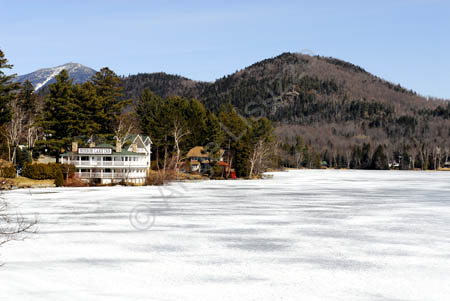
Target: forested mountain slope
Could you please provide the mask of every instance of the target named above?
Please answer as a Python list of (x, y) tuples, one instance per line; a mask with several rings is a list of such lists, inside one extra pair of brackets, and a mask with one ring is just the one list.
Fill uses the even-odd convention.
[[(406, 168), (414, 167), (416, 163), (426, 169), (448, 161), (450, 154), (450, 106), (449, 101), (425, 98), (412, 91), (386, 81), (353, 64), (332, 58), (292, 53), (285, 53), (276, 57), (264, 60), (212, 82), (199, 82), (181, 76), (162, 73), (140, 74), (117, 78), (118, 84), (123, 86), (116, 93), (121, 100), (132, 100), (127, 107), (127, 112), (135, 111), (144, 90), (148, 89), (162, 97), (177, 95), (188, 98), (197, 98), (209, 109), (217, 114), (225, 104), (232, 104), (242, 116), (257, 118), (263, 116), (269, 118), (275, 126), (278, 142), (281, 165), (290, 166), (319, 166), (322, 160), (333, 166), (361, 168), (367, 168), (368, 158), (375, 154), (386, 154), (390, 162), (409, 157)], [(90, 93), (90, 82), (78, 87), (70, 97), (77, 96), (79, 106), (96, 99)], [(41, 100), (50, 92), (47, 85), (38, 91)], [(105, 72), (113, 74), (109, 69), (105, 68)], [(82, 81), (93, 81), (87, 77)], [(380, 151), (373, 152), (380, 146)]]
[(341, 153), (348, 151), (355, 145), (370, 143), (375, 146), (382, 144), (392, 151), (397, 150), (428, 147), (446, 147), (450, 132), (449, 112), (450, 108), (448, 102), (434, 99), (430, 100), (400, 86), (393, 84), (371, 74), (360, 67), (337, 59), (331, 58), (291, 53), (285, 53), (279, 56), (256, 63), (235, 73), (210, 83), (193, 81), (186, 78), (161, 73), (149, 74), (140, 74), (124, 78), (126, 97), (137, 98), (145, 87), (162, 96), (176, 95), (199, 98), (209, 109), (216, 110), (224, 103), (231, 103), (245, 116), (265, 116), (274, 121), (277, 127), (276, 131), (280, 141), (292, 144), (298, 135), (302, 135), (304, 141), (316, 149), (329, 149)]

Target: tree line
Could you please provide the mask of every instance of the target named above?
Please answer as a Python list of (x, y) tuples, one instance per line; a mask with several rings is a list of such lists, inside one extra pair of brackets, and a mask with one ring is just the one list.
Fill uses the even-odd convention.
[[(42, 97), (35, 94), (31, 83), (27, 82), (20, 85), (12, 82), (13, 77), (0, 73), (1, 117), (2, 146), (9, 152), (2, 152), (2, 156), (12, 162), (29, 162), (32, 156), (36, 158), (42, 154), (52, 156), (58, 159), (62, 153), (69, 150), (73, 141), (104, 143), (123, 142), (129, 134), (138, 133), (150, 136), (152, 143), (153, 167), (158, 170), (176, 169), (191, 147), (202, 146), (213, 155), (225, 149), (228, 161), (239, 177), (255, 176), (263, 172), (273, 153), (269, 151), (274, 145), (273, 126), (267, 118), (246, 118), (238, 114), (232, 105), (224, 105), (218, 113), (207, 110), (199, 100), (193, 98), (177, 97), (160, 97), (148, 90), (144, 90), (137, 100), (125, 99), (123, 92), (124, 87), (121, 78), (108, 68), (103, 68), (92, 77), (90, 81), (80, 84), (74, 84), (65, 70), (56, 76), (56, 82), (48, 86), (48, 94)], [(0, 69), (11, 68), (2, 52)], [(28, 159), (23, 159), (22, 149), (26, 149)], [(136, 109), (130, 110), (128, 106), (133, 101)]]
[[(239, 176), (252, 176), (261, 172), (268, 166), (279, 167), (379, 169), (390, 168), (413, 169), (437, 169), (448, 166), (450, 125), (448, 104), (431, 105), (420, 109), (412, 106), (409, 113), (399, 111), (398, 104), (392, 102), (352, 98), (346, 91), (344, 86), (332, 78), (324, 80), (312, 75), (301, 76), (293, 85), (290, 76), (281, 76), (278, 81), (258, 80), (274, 62), (270, 61), (256, 64), (256, 74), (225, 77), (215, 89), (206, 88), (199, 92), (202, 100), (189, 96), (172, 96), (169, 92), (163, 93), (165, 80), (170, 80), (174, 91), (186, 90), (188, 79), (160, 74), (155, 78), (157, 93), (148, 89), (134, 89), (132, 98), (126, 96), (127, 81), (106, 67), (94, 75), (89, 82), (74, 85), (65, 70), (56, 77), (56, 83), (49, 85), (44, 96), (36, 95), (29, 81), (20, 85), (12, 82), (13, 77), (0, 73), (0, 114), (3, 157), (10, 161), (30, 161), (30, 155), (47, 154), (58, 158), (61, 152), (69, 149), (72, 141), (122, 142), (129, 133), (149, 134), (153, 142), (153, 159), (155, 169), (176, 168), (191, 147), (202, 145), (212, 153), (227, 150), (228, 160)], [(0, 70), (12, 67), (1, 52)], [(254, 99), (255, 110), (243, 105), (242, 99)], [(408, 97), (417, 97), (411, 92), (387, 87), (397, 93), (407, 93)], [(18, 146), (24, 144), (28, 153)], [(344, 69), (354, 69), (339, 63)], [(132, 81), (139, 81), (140, 76), (135, 76)], [(271, 103), (264, 102), (266, 94)], [(296, 57), (297, 63), (306, 63)], [(367, 74), (357, 70), (359, 74)]]
[[(361, 168), (358, 157), (352, 160), (346, 158), (358, 153), (353, 148), (362, 148), (366, 143), (371, 145), (371, 155), (380, 144), (393, 167), (409, 158), (411, 168), (433, 169), (445, 166), (450, 133), (450, 106), (448, 101), (423, 97), (396, 84), (390, 83), (367, 72), (358, 66), (336, 59), (290, 53), (286, 53), (274, 58), (264, 60), (210, 83), (192, 81), (186, 78), (164, 74), (139, 74), (123, 78), (126, 88), (125, 94), (129, 97), (137, 97), (143, 89), (147, 88), (164, 97), (175, 94), (187, 97), (196, 97), (209, 109), (217, 114), (224, 103), (231, 103), (244, 117), (252, 117), (255, 108), (274, 123), (276, 136), (279, 144), (289, 144), (289, 148), (296, 147), (296, 137), (300, 135), (313, 153), (307, 156), (316, 158), (316, 162), (325, 161), (331, 166)], [(282, 165), (295, 167), (294, 160), (290, 159), (289, 165), (286, 159), (287, 153), (281, 156)], [(303, 166), (314, 166), (309, 161)]]
[(429, 170), (437, 170), (445, 167), (450, 168), (449, 157), (450, 159), (450, 147), (441, 148), (437, 147), (430, 149), (424, 144), (407, 144), (401, 149), (396, 149), (387, 145), (371, 145), (369, 142), (342, 148), (335, 148), (331, 145), (319, 150), (315, 149), (305, 142), (301, 136), (296, 136), (296, 142), (288, 141), (280, 143), (278, 152), (279, 166), (294, 168), (332, 168), (384, 170), (391, 169), (410, 170), (414, 169)]
[(164, 98), (156, 95), (149, 90), (144, 90), (136, 104), (136, 114), (142, 133), (149, 133), (153, 143), (153, 150), (158, 170), (165, 169), (169, 166), (176, 166), (186, 153), (194, 146), (203, 146), (213, 157), (222, 150), (226, 151), (228, 163), (235, 168), (238, 177), (247, 177), (261, 174), (270, 163), (272, 153), (266, 150), (273, 148), (275, 139), (271, 122), (265, 118), (245, 118), (237, 113), (236, 109), (229, 104), (222, 106), (217, 115), (203, 106), (199, 100), (173, 96)]

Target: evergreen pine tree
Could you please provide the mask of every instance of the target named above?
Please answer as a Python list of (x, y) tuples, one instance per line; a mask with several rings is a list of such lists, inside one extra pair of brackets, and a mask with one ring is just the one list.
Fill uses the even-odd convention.
[(72, 81), (69, 77), (67, 71), (63, 70), (60, 74), (56, 76), (56, 82), (49, 87), (50, 92), (47, 96), (45, 100), (43, 121), (41, 123), (45, 133), (45, 140), (41, 142), (44, 143), (49, 153), (58, 159), (62, 149), (68, 150), (74, 136), (78, 136), (83, 130), (83, 118), (80, 107), (74, 96)]
[(249, 146), (250, 142), (249, 129), (247, 121), (239, 115), (231, 104), (227, 104), (221, 108), (218, 118), (223, 131), (225, 132), (225, 148), (229, 150), (230, 154), (234, 157), (234, 165), (237, 177), (244, 177), (248, 176), (249, 170), (249, 164), (250, 150)]
[(185, 141), (186, 148), (190, 148), (195, 146), (204, 145), (207, 139), (206, 138), (208, 129), (206, 124), (207, 118), (207, 113), (205, 108), (203, 104), (199, 100), (195, 99), (190, 99), (192, 100), (186, 101), (187, 105), (186, 110), (183, 114), (186, 121), (186, 130), (190, 130), (190, 134), (186, 138), (186, 143)]
[(321, 168), (321, 162), (322, 164), (320, 153), (315, 153), (314, 155), (314, 159), (313, 163), (314, 168), (319, 169)]
[(10, 64), (8, 64), (8, 60), (5, 58), (4, 53), (0, 49), (0, 126), (10, 121), (11, 115), (9, 108), (9, 104), (11, 100), (15, 97), (15, 91), (19, 88), (19, 84), (11, 82), (16, 75), (6, 75), (1, 69), (11, 69), (13, 66)]
[(31, 82), (27, 80), (21, 85), (20, 90), (18, 95), (21, 106), (24, 110), (24, 111), (27, 115), (31, 115), (36, 114), (36, 112), (38, 101), (38, 97), (34, 92), (34, 88), (31, 83)]
[(372, 160), (371, 169), (378, 170), (385, 170), (389, 169), (388, 161), (387, 157), (384, 152), (383, 146), (381, 145), (379, 145), (373, 155)]
[(211, 111), (207, 110), (206, 114), (205, 125), (206, 129), (206, 133), (204, 137), (204, 140), (206, 144), (213, 144), (217, 146), (221, 146), (224, 143), (225, 139), (224, 133), (221, 128), (217, 116), (213, 113)]
[(151, 92), (150, 90), (146, 89), (140, 97), (136, 108), (136, 112), (142, 132), (146, 135), (149, 135), (153, 143), (152, 149), (156, 160), (160, 160), (164, 153), (164, 149), (165, 145), (168, 141), (169, 129), (169, 120), (167, 115), (165, 101), (160, 97)]
[(18, 147), (16, 149), (16, 167), (20, 169), (21, 168), (27, 163), (32, 163), (32, 159), (31, 154), (26, 148), (22, 148)]
[[(409, 170), (410, 168), (410, 156), (405, 148), (402, 153), (401, 156), (400, 169), (403, 170)], [(432, 159), (431, 162), (433, 162), (433, 166), (434, 168), (434, 163)]]
[(73, 87), (74, 98), (76, 103), (76, 106), (80, 108), (80, 112), (77, 120), (81, 123), (78, 125), (79, 131), (77, 135), (89, 137), (97, 135), (101, 129), (101, 125), (96, 117), (98, 113), (102, 110), (102, 105), (99, 100), (99, 97), (97, 97), (96, 90), (94, 86), (91, 82), (85, 82), (85, 83), (77, 85)]
[(62, 169), (58, 167), (56, 170), (55, 177), (55, 183), (56, 187), (60, 187), (64, 186), (64, 178), (63, 174), (61, 170)]
[(108, 68), (103, 68), (93, 76), (91, 80), (95, 89), (101, 109), (96, 112), (95, 119), (96, 123), (100, 124), (100, 134), (112, 141), (114, 131), (114, 127), (118, 121), (119, 117), (123, 111), (124, 107), (132, 101), (128, 100), (123, 100), (123, 87), (121, 79), (111, 70)]
[(370, 155), (370, 150), (371, 148), (370, 143), (364, 143), (362, 148), (361, 159), (361, 167), (362, 169), (366, 169), (370, 168), (372, 161), (372, 159)]

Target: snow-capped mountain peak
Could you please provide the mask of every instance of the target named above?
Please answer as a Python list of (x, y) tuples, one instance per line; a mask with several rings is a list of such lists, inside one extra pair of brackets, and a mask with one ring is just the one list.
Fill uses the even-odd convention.
[(28, 80), (32, 83), (36, 91), (49, 84), (55, 82), (55, 78), (62, 70), (66, 70), (68, 73), (70, 78), (73, 79), (73, 84), (82, 83), (87, 81), (97, 72), (93, 69), (78, 63), (71, 63), (73, 62), (51, 68), (46, 68), (40, 69), (31, 73), (15, 77), (15, 81), (20, 82), (24, 82)]

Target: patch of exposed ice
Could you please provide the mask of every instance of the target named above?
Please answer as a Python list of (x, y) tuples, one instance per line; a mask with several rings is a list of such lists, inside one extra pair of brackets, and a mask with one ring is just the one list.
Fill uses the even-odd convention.
[[(450, 292), (450, 173), (433, 172), (303, 170), (274, 174), (273, 179), (250, 181), (211, 181), (191, 183), (178, 183), (165, 187), (121, 187), (44, 189), (12, 191), (5, 194), (6, 199), (27, 217), (39, 214), (39, 232), (26, 240), (5, 244), (0, 250), (4, 266), (0, 268), (0, 300), (287, 300), (447, 300)], [(147, 232), (134, 228), (130, 223), (130, 212), (138, 205), (143, 205), (155, 221)], [(143, 211), (142, 222), (147, 220)]]

